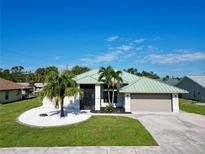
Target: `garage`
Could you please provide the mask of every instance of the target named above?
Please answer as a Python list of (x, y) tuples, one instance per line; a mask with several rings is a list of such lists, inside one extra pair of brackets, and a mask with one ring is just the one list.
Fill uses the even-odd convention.
[(139, 112), (172, 112), (172, 99), (171, 94), (131, 94), (131, 111), (132, 113)]

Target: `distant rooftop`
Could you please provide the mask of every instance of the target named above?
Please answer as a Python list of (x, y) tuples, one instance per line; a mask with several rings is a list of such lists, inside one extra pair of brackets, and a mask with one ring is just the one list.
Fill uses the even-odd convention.
[(38, 88), (42, 88), (47, 85), (46, 84), (46, 83), (34, 83), (34, 86)]
[(170, 85), (175, 86), (179, 83), (180, 80), (171, 78), (166, 81), (164, 82)]
[(205, 88), (205, 75), (200, 75), (202, 76), (187, 76), (187, 77), (195, 82)]
[(0, 79), (0, 90), (14, 90), (21, 89), (24, 87), (14, 82), (1, 78)]
[(22, 85), (24, 89), (26, 89), (33, 88), (33, 87), (30, 83), (24, 82), (18, 82), (17, 84), (21, 85), (21, 87)]

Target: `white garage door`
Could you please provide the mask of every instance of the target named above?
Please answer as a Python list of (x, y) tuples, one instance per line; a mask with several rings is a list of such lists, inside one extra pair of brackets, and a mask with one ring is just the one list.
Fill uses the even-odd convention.
[(142, 111), (149, 112), (172, 112), (172, 106), (171, 95), (169, 94), (131, 94), (131, 112), (144, 112)]

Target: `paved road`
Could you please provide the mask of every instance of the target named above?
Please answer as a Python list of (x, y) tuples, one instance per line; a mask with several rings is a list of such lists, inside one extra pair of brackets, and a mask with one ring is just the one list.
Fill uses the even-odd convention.
[(154, 153), (171, 154), (175, 153), (182, 154), (205, 154), (205, 116), (201, 116), (199, 115), (181, 112), (182, 113), (162, 114), (136, 114), (131, 116), (141, 121), (146, 128), (148, 129), (155, 139), (158, 142), (159, 146), (139, 147), (63, 147), (41, 148), (6, 148), (0, 150), (0, 154), (60, 154), (96, 154), (94, 153), (101, 154), (113, 154), (117, 153), (126, 154), (149, 154)]

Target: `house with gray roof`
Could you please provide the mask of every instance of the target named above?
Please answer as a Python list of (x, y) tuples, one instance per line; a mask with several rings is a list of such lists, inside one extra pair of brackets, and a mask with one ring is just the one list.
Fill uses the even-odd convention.
[[(124, 108), (125, 112), (133, 112), (131, 113), (140, 112), (179, 112), (178, 98), (178, 94), (187, 93), (187, 91), (177, 87), (169, 85), (161, 81), (156, 80), (145, 77), (138, 76), (122, 71), (123, 86), (119, 89), (115, 89), (116, 93), (114, 96), (114, 107)], [(104, 83), (98, 81), (99, 74), (97, 69), (80, 74), (76, 76), (75, 79), (79, 86), (84, 92), (83, 96), (81, 97), (79, 102), (80, 109), (89, 109), (98, 111), (99, 110), (107, 105), (108, 101), (107, 91), (110, 90)]]
[(202, 102), (205, 102), (205, 75), (201, 75), (203, 76), (187, 76), (182, 79), (177, 85), (177, 87), (185, 89), (188, 91), (190, 92), (188, 93), (186, 93), (182, 94), (182, 98), (194, 100)]

